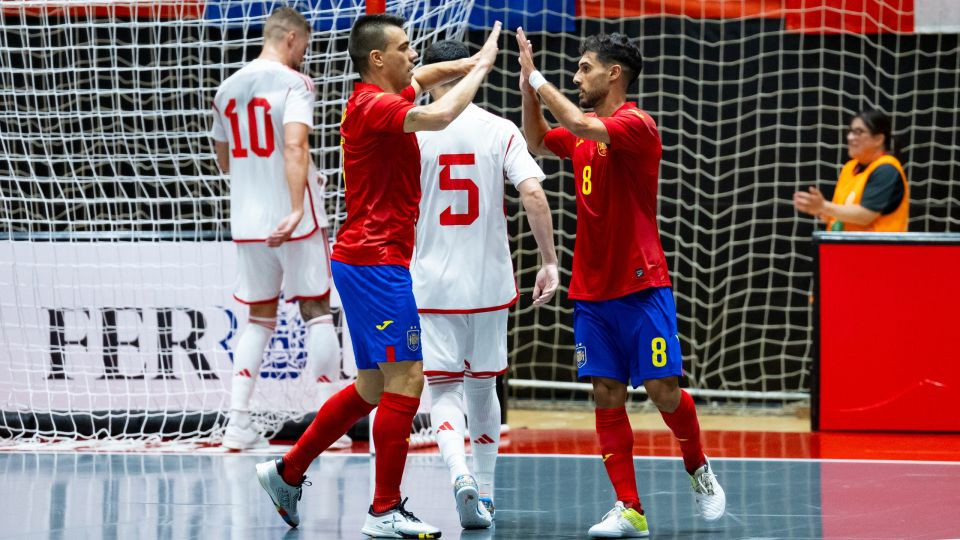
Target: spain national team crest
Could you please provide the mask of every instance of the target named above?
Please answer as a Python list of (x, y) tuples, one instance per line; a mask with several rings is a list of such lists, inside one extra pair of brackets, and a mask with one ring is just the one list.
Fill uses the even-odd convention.
[(586, 347), (579, 343), (575, 349), (575, 357), (577, 368), (581, 368), (585, 365), (587, 361)]
[(412, 327), (407, 333), (407, 346), (409, 350), (414, 352), (420, 349), (420, 329), (416, 327)]
[(606, 143), (597, 141), (597, 150), (599, 155), (602, 156), (606, 156), (608, 147), (607, 147)]

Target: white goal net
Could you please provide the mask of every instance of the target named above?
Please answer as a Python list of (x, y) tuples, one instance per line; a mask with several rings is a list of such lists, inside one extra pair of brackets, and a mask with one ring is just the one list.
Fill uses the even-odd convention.
[[(212, 98), (221, 81), (259, 54), (263, 21), (275, 5), (288, 4), (300, 10), (316, 30), (302, 68), (317, 86), (313, 159), (330, 180), (325, 203), (334, 226), (344, 218), (340, 180), (339, 124), (343, 107), (356, 79), (345, 47), (351, 24), (367, 8), (362, 1), (303, 2), (214, 2), (18, 1), (0, 3), (0, 149), (0, 401), (0, 440), (81, 439), (217, 439), (229, 401), (232, 353), (247, 310), (232, 299), (236, 251), (229, 239), (228, 180), (217, 171), (208, 136)], [(267, 353), (251, 408), (271, 434), (318, 408), (318, 394), (305, 376), (304, 327), (295, 306), (285, 305)], [(440, 3), (423, 0), (391, 0), (386, 9), (406, 16), (415, 48), (438, 39), (463, 38), (470, 2)], [(350, 378), (353, 360), (345, 360), (342, 379)]]
[[(576, 103), (575, 73), (582, 39), (594, 34), (620, 32), (637, 41), (645, 57), (644, 71), (629, 95), (657, 121), (663, 143), (659, 204), (660, 226), (677, 304), (686, 383), (692, 394), (745, 406), (758, 399), (774, 404), (805, 399), (810, 390), (813, 349), (811, 236), (816, 221), (792, 208), (792, 193), (817, 185), (828, 197), (846, 160), (846, 128), (852, 116), (863, 109), (881, 109), (893, 118), (894, 133), (910, 182), (911, 232), (939, 232), (960, 230), (960, 142), (956, 129), (960, 92), (960, 11), (954, 2), (940, 0), (847, 2), (817, 0), (764, 2), (664, 0), (650, 2), (525, 0), (508, 3), (476, 2), (469, 38), (474, 47), (482, 43), (482, 28), (500, 19), (509, 30), (522, 25), (534, 45), (536, 64), (546, 77)], [(521, 219), (514, 219), (511, 233), (520, 240), (514, 251), (523, 295), (511, 318), (511, 397), (534, 397), (552, 400), (587, 397), (576, 386), (571, 302), (556, 302), (548, 309), (533, 310), (528, 301), (538, 263), (535, 242)], [(570, 164), (547, 158), (544, 162), (557, 229), (563, 285), (569, 284), (575, 229), (574, 187)], [(491, 111), (521, 123), (516, 48), (512, 33), (479, 100)]]

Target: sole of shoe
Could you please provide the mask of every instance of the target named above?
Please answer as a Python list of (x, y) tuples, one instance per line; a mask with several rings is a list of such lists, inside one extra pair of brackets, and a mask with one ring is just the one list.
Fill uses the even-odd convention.
[(649, 532), (640, 533), (608, 532), (604, 531), (602, 532), (589, 532), (588, 536), (592, 538), (642, 538), (649, 537)]
[(402, 533), (386, 532), (364, 526), (361, 530), (361, 533), (372, 538), (389, 538), (412, 539), (437, 539), (441, 537), (440, 531), (434, 534), (430, 533), (414, 533), (406, 534)]
[(491, 522), (481, 517), (478, 512), (480, 503), (478, 490), (472, 486), (464, 486), (455, 494), (456, 504), (461, 526), (466, 529), (480, 529), (491, 527)]
[(256, 471), (257, 479), (261, 486), (268, 495), (275, 508), (282, 519), (291, 527), (296, 528), (300, 521), (294, 521), (281, 507), (274, 498), (272, 491), (269, 486), (269, 472), (266, 467), (273, 466), (269, 461), (265, 463), (257, 464)]

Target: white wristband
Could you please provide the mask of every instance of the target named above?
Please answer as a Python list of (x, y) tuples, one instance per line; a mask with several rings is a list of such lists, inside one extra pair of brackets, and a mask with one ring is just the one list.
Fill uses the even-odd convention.
[(534, 70), (528, 77), (528, 83), (533, 89), (536, 92), (544, 85), (548, 83), (548, 82), (539, 70)]

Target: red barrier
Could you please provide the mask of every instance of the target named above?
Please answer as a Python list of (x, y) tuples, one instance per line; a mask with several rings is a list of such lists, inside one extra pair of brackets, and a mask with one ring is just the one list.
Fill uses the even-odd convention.
[(960, 431), (960, 245), (960, 235), (911, 233), (896, 234), (842, 233), (819, 233), (815, 234), (816, 272), (815, 340), (816, 344), (813, 428), (825, 430), (932, 431)]

